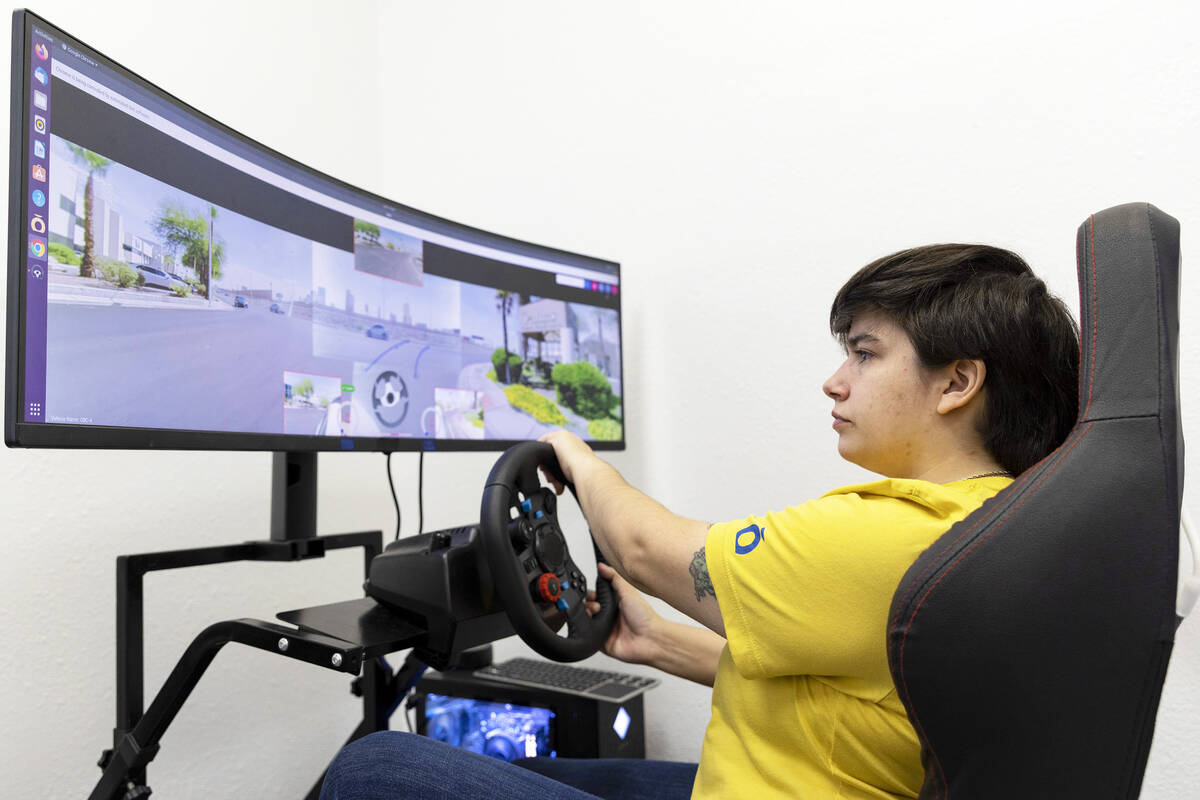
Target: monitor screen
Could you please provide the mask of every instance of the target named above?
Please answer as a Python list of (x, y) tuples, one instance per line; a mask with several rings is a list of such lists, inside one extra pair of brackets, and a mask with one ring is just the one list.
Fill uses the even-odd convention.
[(174, 98), (31, 13), (15, 13), (5, 440), (12, 446), (306, 450), (500, 449), (558, 428), (574, 431), (601, 450), (624, 447), (620, 268), (613, 262), (526, 243), (438, 218), (345, 184), (259, 145)]

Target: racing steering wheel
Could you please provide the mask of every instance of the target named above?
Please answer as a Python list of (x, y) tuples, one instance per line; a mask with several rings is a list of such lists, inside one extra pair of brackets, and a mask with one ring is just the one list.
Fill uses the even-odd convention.
[[(543, 467), (574, 494), (574, 487), (565, 480), (551, 444), (525, 441), (506, 450), (491, 470), (483, 493), (480, 517), (482, 546), (498, 597), (518, 635), (534, 650), (548, 659), (563, 662), (583, 660), (600, 649), (616, 621), (617, 600), (610, 581), (596, 577), (596, 598), (601, 610), (592, 617), (586, 611), (587, 579), (572, 560), (556, 516), (557, 499), (553, 489), (541, 486), (537, 468)], [(564, 637), (556, 633), (565, 621), (569, 633)], [(598, 563), (602, 557), (593, 542)]]

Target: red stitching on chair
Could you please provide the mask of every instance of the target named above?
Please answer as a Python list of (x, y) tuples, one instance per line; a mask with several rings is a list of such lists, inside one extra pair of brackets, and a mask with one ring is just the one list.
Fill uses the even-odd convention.
[[(982, 514), (977, 521), (946, 546), (937, 556), (929, 560), (922, 572), (913, 581), (909, 581), (909, 590), (900, 603), (896, 603), (896, 611), (889, 624), (889, 629), (896, 626), (908, 601), (931, 570), (933, 570), (946, 554), (957, 547), (962, 541), (970, 536), (978, 527), (986, 522), (988, 517)], [(1034, 470), (1044, 462), (1052, 458), (1058, 453), (1056, 449), (1031, 466), (1014, 480), (1013, 484), (1001, 491), (1010, 492), (1015, 491), (1018, 483), (1026, 476), (1032, 474)]]
[(909, 582), (909, 590), (901, 602), (897, 604), (896, 611), (889, 624), (889, 628), (895, 627), (898, 623), (904, 609), (912, 595), (928, 574), (946, 554), (955, 548), (961, 542), (968, 537), (981, 525), (987, 520), (986, 515), (982, 515), (975, 523), (952, 542), (948, 543), (941, 553), (927, 563), (925, 567), (915, 580)]
[[(959, 535), (954, 541), (947, 544), (940, 554), (930, 560), (922, 571), (913, 581), (908, 581), (909, 585), (908, 592), (900, 603), (896, 603), (896, 614), (891, 618), (889, 629), (896, 626), (904, 608), (915, 591), (932, 569), (934, 569), (944, 556), (959, 545), (964, 539), (969, 537), (979, 526), (985, 523), (988, 519), (986, 515), (981, 515), (979, 519), (969, 528)], [(1009, 492), (1015, 491), (1019, 482), (1044, 462), (1052, 458), (1058, 453), (1056, 449), (1031, 466), (1027, 470), (1017, 477), (1011, 485), (1002, 491)]]
[[(953, 569), (1001, 527), (1018, 510), (1035, 494), (1037, 490), (1059, 466), (1067, 454), (1083, 439), (1094, 423), (1089, 423), (1080, 430), (1077, 439), (1056, 451), (1058, 457), (1055, 462), (1019, 502), (983, 536), (960, 555), (926, 591), (912, 612), (901, 639), (899, 669), (906, 699), (911, 700), (904, 671), (904, 657), (908, 633), (923, 604), (932, 592), (949, 574)], [(922, 739), (929, 745), (929, 751), (941, 777), (942, 784), (945, 788), (945, 797), (949, 798), (948, 787), (943, 767), (930, 741), (918, 719), (910, 703), (906, 703)]]
[(1089, 219), (1089, 247), (1091, 251), (1092, 283), (1092, 318), (1093, 322), (1092, 333), (1091, 361), (1088, 388), (1087, 405), (1080, 417), (1080, 420), (1086, 419), (1092, 402), (1096, 360), (1096, 352), (1098, 332), (1097, 278), (1094, 227), (1094, 214)]

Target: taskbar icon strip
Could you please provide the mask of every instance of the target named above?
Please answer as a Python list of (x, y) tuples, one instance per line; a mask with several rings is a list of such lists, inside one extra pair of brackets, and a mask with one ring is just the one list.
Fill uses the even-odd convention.
[(34, 32), (28, 87), (30, 129), (28, 158), (29, 172), (26, 176), (28, 231), (24, 234), (27, 238), (25, 296), (25, 346), (24, 421), (29, 422), (45, 422), (45, 410), (49, 252), (49, 144), (51, 109), (50, 73), (52, 40), (39, 32)]

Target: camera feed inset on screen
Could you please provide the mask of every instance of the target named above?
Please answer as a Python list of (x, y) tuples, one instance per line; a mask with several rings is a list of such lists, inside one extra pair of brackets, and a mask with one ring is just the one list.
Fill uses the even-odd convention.
[(342, 383), (340, 377), (287, 371), (283, 372), (283, 383), (284, 431), (291, 433), (310, 433), (324, 421), (328, 413), (338, 405), (342, 392)]
[(485, 430), (484, 413), (485, 394), (481, 391), (435, 387), (435, 406), (432, 410), (433, 426), (427, 420), (423, 420), (422, 426), (427, 436), (432, 435), (436, 438), (448, 439), (483, 439)]
[(502, 385), (504, 398), (515, 420), (532, 418), (537, 427), (521, 435), (499, 438), (534, 438), (557, 427), (567, 429), (587, 440), (620, 440), (622, 432), (619, 326), (616, 311), (562, 300), (517, 295), (517, 337), (511, 346), (494, 352), (488, 378)]
[(550, 709), (477, 700), (466, 698), (428, 694), (425, 701), (426, 735), (432, 739), (505, 761), (529, 757), (554, 757), (550, 726), (555, 715)]
[(360, 220), (354, 220), (354, 269), (384, 278), (419, 286), (423, 285), (423, 243), (421, 239), (384, 228), (371, 222)]

